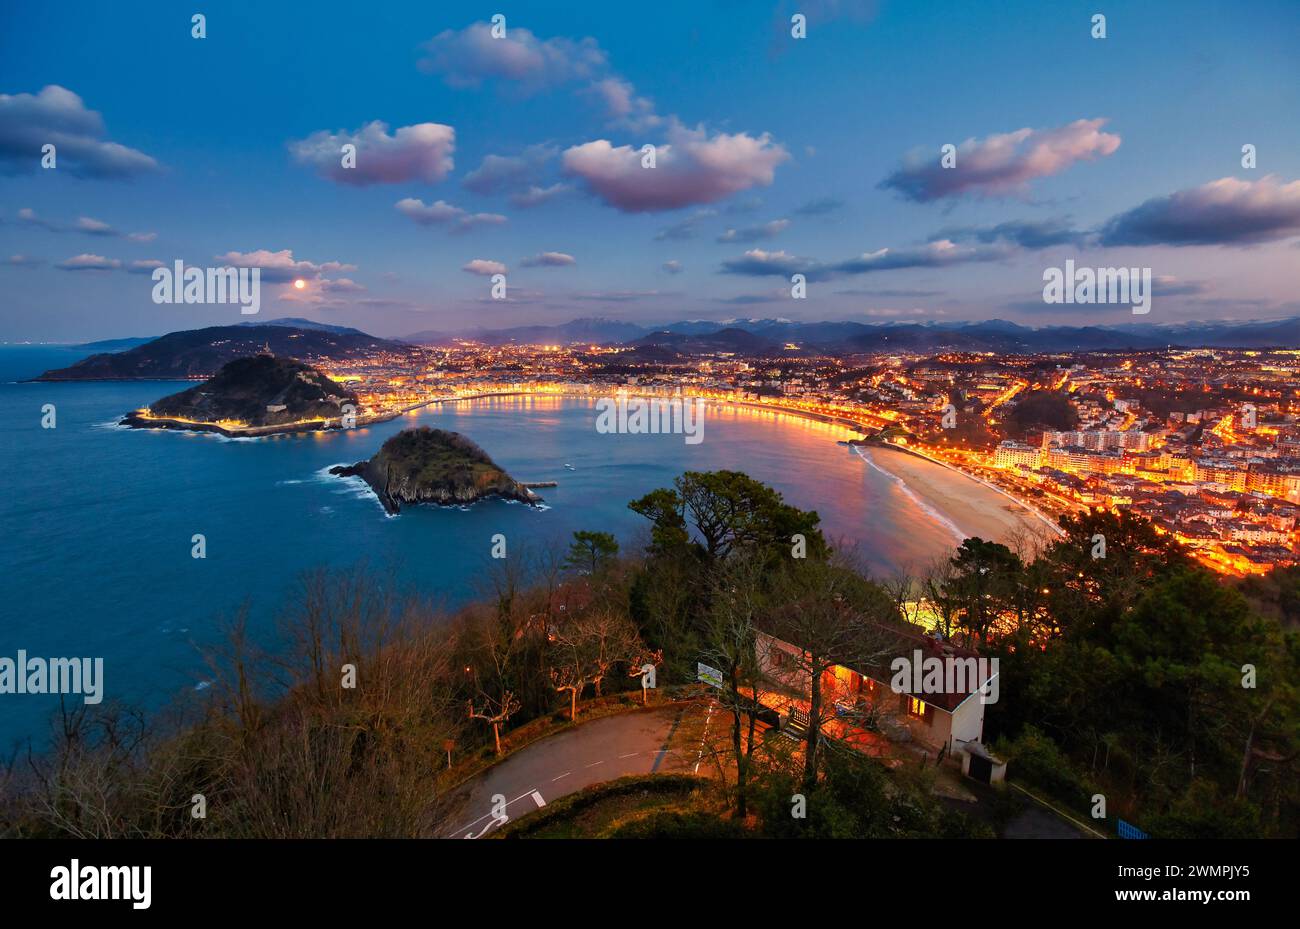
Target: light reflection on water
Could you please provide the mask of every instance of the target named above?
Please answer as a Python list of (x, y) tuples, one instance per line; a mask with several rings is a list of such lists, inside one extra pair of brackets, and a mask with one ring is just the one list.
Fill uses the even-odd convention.
[[(627, 502), (669, 482), (684, 470), (737, 469), (775, 486), (794, 505), (818, 511), (827, 535), (855, 543), (863, 560), (877, 572), (922, 567), (953, 544), (950, 533), (916, 507), (895, 484), (836, 441), (854, 436), (848, 429), (781, 413), (710, 404), (700, 445), (687, 445), (681, 435), (603, 435), (596, 432), (594, 401), (541, 396), (497, 398), (436, 406), (392, 422), (348, 432), (235, 442), (213, 436), (103, 428), (115, 417), (176, 389), (167, 383), (0, 385), (7, 410), (57, 403), (59, 428), (41, 431), (38, 414), (0, 418), (7, 492), (0, 500), (0, 558), (7, 567), (7, 594), (0, 603), (0, 653), (104, 657), (107, 694), (153, 702), (206, 676), (196, 647), (216, 640), (219, 619), (249, 603), (254, 631), (269, 637), (275, 613), (304, 569), (322, 565), (342, 571), (362, 561), (387, 571), (426, 597), (453, 605), (477, 594), (492, 534), (505, 533), (513, 553), (531, 547), (562, 547), (575, 529), (612, 530), (626, 546), (644, 535), (644, 520), (627, 509)], [(330, 465), (363, 460), (399, 429), (418, 424), (463, 431), (520, 481), (559, 481), (544, 491), (545, 511), (488, 500), (469, 509), (410, 508), (391, 520), (365, 489), (323, 473)], [(37, 697), (0, 699), (0, 742), (41, 731), (54, 702)], [(207, 536), (207, 559), (194, 560), (189, 553), (194, 532)]]

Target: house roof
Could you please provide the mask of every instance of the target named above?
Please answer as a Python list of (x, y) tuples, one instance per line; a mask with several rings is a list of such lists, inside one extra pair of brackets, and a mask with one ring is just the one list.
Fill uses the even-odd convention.
[[(895, 662), (901, 658), (907, 662), (909, 689), (914, 687), (918, 672), (923, 687), (913, 694), (935, 708), (951, 713), (995, 676), (995, 672), (977, 662), (981, 657), (978, 652), (938, 638), (911, 624), (888, 626), (877, 623), (864, 623), (864, 632), (871, 638), (880, 637), (878, 642), (872, 641), (870, 661), (855, 660), (848, 656), (829, 656), (839, 665), (891, 688), (896, 675)], [(925, 685), (925, 673), (936, 667), (943, 673), (943, 689), (935, 693)], [(798, 648), (799, 643), (786, 643)]]

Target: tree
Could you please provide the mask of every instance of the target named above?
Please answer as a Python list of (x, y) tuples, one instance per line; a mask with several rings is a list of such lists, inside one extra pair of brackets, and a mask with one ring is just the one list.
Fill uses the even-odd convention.
[(526, 655), (528, 620), (521, 621), (514, 614), (516, 592), (512, 591), (508, 599), (499, 597), (495, 613), (471, 617), (471, 622), (463, 631), (470, 644), (470, 663), (465, 666), (465, 673), (471, 680), (472, 695), (467, 702), (469, 718), (485, 720), (492, 728), (496, 753), (501, 756), (500, 733), (511, 717), (522, 708), (517, 695), (518, 666)]
[(668, 674), (675, 679), (693, 679), (701, 642), (698, 618), (707, 614), (706, 598), (700, 589), (699, 566), (691, 557), (658, 556), (636, 571), (629, 589), (629, 612), (650, 647), (662, 651), (666, 656)]
[(593, 576), (597, 574), (617, 556), (619, 547), (615, 537), (611, 534), (603, 532), (575, 531), (573, 534), (574, 540), (564, 561), (565, 567)]
[(955, 598), (960, 610), (962, 627), (975, 638), (982, 641), (987, 640), (995, 625), (1004, 614), (1014, 611), (1015, 597), (1024, 567), (1020, 560), (1007, 546), (975, 537), (964, 540), (951, 560), (956, 573), (948, 584), (946, 592)]
[(798, 680), (806, 683), (809, 695), (808, 726), (803, 785), (809, 791), (817, 784), (819, 747), (825, 723), (834, 716), (834, 694), (827, 694), (825, 676), (838, 666), (869, 668), (892, 654), (897, 642), (898, 615), (886, 593), (845, 565), (831, 561), (795, 561), (787, 572), (783, 572), (781, 586), (773, 597), (777, 605), (769, 621), (776, 637), (798, 649), (792, 656)]
[(555, 691), (569, 694), (570, 704), (570, 721), (576, 721), (577, 700), (586, 685), (594, 681), (594, 668), (588, 648), (589, 643), (574, 631), (552, 633), (552, 645), (549, 654), (550, 675)]
[(1174, 537), (1159, 532), (1151, 522), (1130, 513), (1096, 510), (1084, 514), (1061, 516), (1060, 523), (1067, 536), (1052, 543), (1039, 560), (1047, 567), (1046, 586), (1049, 590), (1048, 609), (1061, 628), (1078, 625), (1087, 633), (1105, 640), (1111, 625), (1136, 604), (1153, 583), (1174, 569), (1189, 567), (1194, 563)]
[(657, 555), (679, 552), (687, 548), (690, 539), (683, 513), (683, 506), (680, 496), (673, 490), (661, 488), (629, 503), (629, 508), (650, 520), (652, 524), (650, 554)]
[(718, 703), (731, 715), (731, 750), (736, 769), (736, 817), (743, 820), (747, 814), (748, 787), (753, 766), (760, 700), (772, 684), (765, 671), (768, 638), (760, 634), (759, 624), (767, 606), (763, 593), (764, 564), (755, 557), (740, 556), (728, 563), (716, 579), (703, 653), (704, 661), (722, 672), (726, 685), (717, 694)]
[(647, 651), (632, 621), (623, 614), (601, 609), (588, 611), (575, 618), (576, 634), (585, 640), (585, 649), (589, 655), (591, 669), (590, 680), (594, 684), (597, 696), (601, 696), (603, 683), (617, 664), (634, 662)]
[(634, 661), (645, 649), (631, 621), (623, 615), (604, 610), (592, 610), (560, 616), (549, 631), (548, 663), (552, 682), (556, 691), (569, 694), (570, 700), (570, 720), (576, 720), (577, 699), (588, 684), (594, 685), (599, 695), (604, 680), (617, 664)]
[(496, 695), (480, 693), (480, 704), (477, 709), (473, 700), (468, 701), (468, 716), (472, 719), (480, 719), (486, 721), (492, 728), (494, 739), (495, 751), (498, 757), (502, 755), (500, 733), (503, 726), (507, 724), (510, 717), (520, 709), (520, 704), (511, 691), (505, 690)]
[(673, 489), (660, 488), (629, 504), (630, 509), (653, 521), (652, 544), (655, 552), (669, 551), (690, 546), (709, 563), (724, 559), (734, 551), (747, 548), (759, 549), (769, 555), (788, 554), (795, 535), (804, 536), (808, 558), (824, 557), (828, 549), (824, 538), (817, 527), (820, 519), (816, 512), (802, 510), (785, 503), (779, 492), (741, 472), (723, 470), (710, 472), (686, 472), (675, 480)]

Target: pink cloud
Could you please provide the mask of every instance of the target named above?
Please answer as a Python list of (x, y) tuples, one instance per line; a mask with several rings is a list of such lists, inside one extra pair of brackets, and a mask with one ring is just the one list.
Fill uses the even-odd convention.
[[(435, 123), (421, 123), (397, 128), (391, 135), (385, 122), (375, 120), (352, 132), (330, 132), (322, 130), (289, 144), (289, 150), (298, 163), (312, 167), (319, 176), (341, 183), (358, 186), (415, 181), (434, 183), (441, 182), (454, 167), (455, 131), (451, 126)], [(343, 145), (355, 145), (355, 167), (343, 167)]]
[(881, 183), (882, 187), (895, 189), (908, 199), (924, 202), (972, 193), (987, 196), (1004, 196), (1021, 192), (1030, 181), (1060, 173), (1077, 162), (1110, 156), (1122, 143), (1118, 135), (1101, 131), (1106, 119), (1081, 120), (1051, 130), (1025, 128), (980, 139), (970, 138), (957, 146), (954, 167), (943, 167), (939, 150), (910, 152), (901, 167)]
[(566, 149), (561, 159), (566, 172), (582, 179), (589, 189), (608, 204), (625, 212), (647, 212), (669, 210), (718, 200), (747, 189), (772, 184), (776, 166), (790, 158), (788, 152), (765, 133), (756, 137), (745, 133), (708, 135), (703, 128), (692, 130), (674, 122), (669, 132), (669, 141), (656, 147), (655, 168), (642, 167), (642, 150), (626, 145), (616, 147), (604, 138)]

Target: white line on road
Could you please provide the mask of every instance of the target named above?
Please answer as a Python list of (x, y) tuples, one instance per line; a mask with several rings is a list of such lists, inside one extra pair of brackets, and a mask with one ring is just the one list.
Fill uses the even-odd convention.
[(567, 776), (572, 772), (564, 772), (564, 773), (552, 779), (552, 783), (553, 782), (557, 781)]
[(716, 704), (710, 703), (705, 726), (702, 734), (700, 747), (693, 773), (698, 775), (698, 769), (702, 760), (703, 753), (709, 725)]
[(604, 763), (604, 760), (600, 760), (592, 763), (585, 766), (586, 768), (590, 768), (600, 764)]
[[(478, 838), (487, 832), (493, 824), (500, 825), (499, 817), (494, 817), (494, 813), (487, 813), (465, 826), (451, 833), (452, 836), (464, 834), (464, 838)], [(506, 808), (525, 797), (532, 796), (535, 802), (540, 806), (545, 805), (538, 790), (532, 789), (522, 794), (505, 804)], [(483, 819), (493, 818), (495, 823), (491, 823), (476, 835), (468, 834)]]
[(625, 754), (617, 756), (620, 760), (638, 755), (641, 752), (634, 752)]

